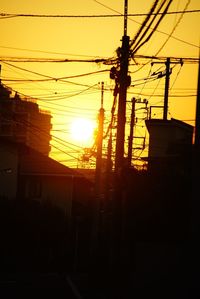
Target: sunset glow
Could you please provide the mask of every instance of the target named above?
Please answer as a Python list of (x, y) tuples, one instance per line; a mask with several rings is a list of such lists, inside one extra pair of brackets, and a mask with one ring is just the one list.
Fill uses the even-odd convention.
[[(12, 91), (13, 97), (16, 91), (22, 97), (36, 101), (40, 108), (51, 115), (51, 146), (50, 157), (70, 167), (77, 167), (77, 154), (84, 147), (92, 147), (95, 141), (94, 130), (97, 126), (96, 121), (91, 121), (97, 116), (102, 102), (105, 113), (104, 126), (105, 144), (109, 135), (107, 129), (112, 128), (112, 136), (117, 136), (118, 106), (119, 94), (114, 98), (115, 83), (119, 81), (110, 77), (110, 71), (113, 66), (118, 68), (115, 75), (119, 74), (119, 61), (117, 57), (120, 53), (124, 31), (124, 7), (125, 1), (106, 1), (82, 0), (67, 1), (61, 0), (55, 1), (14, 1), (1, 0), (1, 39), (0, 46), (1, 68), (1, 82)], [(162, 118), (162, 111), (164, 103), (166, 58), (170, 58), (170, 67), (171, 71), (169, 84), (168, 119), (173, 118), (183, 121), (193, 126), (195, 125), (199, 46), (199, 0), (185, 1), (174, 0), (170, 2), (169, 11), (156, 26), (149, 27), (143, 23), (155, 1), (129, 1), (128, 5), (127, 36), (129, 36), (131, 48), (128, 72), (131, 83), (127, 91), (125, 146), (125, 155), (128, 151), (128, 138), (130, 130), (131, 110), (131, 101), (133, 97), (141, 100), (136, 106), (135, 122), (133, 146), (135, 153), (134, 163), (141, 163), (141, 157), (148, 156), (148, 133), (145, 123), (147, 112), (153, 107), (152, 118)], [(44, 126), (41, 122), (39, 128), (35, 128), (33, 133), (38, 142), (45, 139), (42, 133)], [(142, 102), (145, 98), (148, 102), (147, 111)], [(112, 145), (115, 156), (115, 137)], [(104, 90), (101, 89), (101, 82), (104, 82)], [(155, 26), (160, 15), (155, 18)], [(144, 33), (142, 27), (146, 27)]]
[(76, 120), (75, 118), (71, 125), (71, 136), (72, 140), (84, 143), (89, 142), (93, 139), (95, 124), (91, 121), (87, 119), (81, 118), (77, 118)]
[(199, 207), (200, 115), (200, 0), (75, 0), (71, 1), (61, 0), (0, 0), (1, 6), (0, 19), (0, 220), (2, 229), (0, 250), (1, 286), (2, 293), (17, 294), (34, 293), (37, 297), (44, 291), (47, 298), (54, 294), (59, 298), (80, 299), (155, 298), (193, 298), (199, 288), (200, 267), (198, 242), (200, 227)]

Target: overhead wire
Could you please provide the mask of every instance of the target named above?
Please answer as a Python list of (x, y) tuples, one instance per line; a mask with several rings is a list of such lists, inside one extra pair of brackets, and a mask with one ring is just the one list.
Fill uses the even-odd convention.
[(180, 64), (180, 66), (179, 71), (178, 71), (174, 80), (170, 86), (169, 90), (171, 91), (174, 85), (178, 78), (178, 76), (179, 76), (182, 69), (183, 64)]
[(168, 59), (169, 57), (171, 62), (176, 62), (182, 60), (183, 60), (184, 64), (187, 63), (199, 63), (199, 57), (180, 57), (172, 56), (170, 55), (166, 57), (166, 56), (147, 55), (144, 55), (136, 54), (135, 53), (134, 58), (144, 59), (148, 59), (162, 61), (166, 61), (167, 57)]
[(0, 45), (0, 48), (4, 48), (7, 49), (23, 51), (32, 52), (43, 53), (47, 54), (51, 54), (67, 56), (73, 56), (77, 57), (75, 56), (82, 57), (91, 57), (89, 58), (93, 57), (93, 59), (96, 58), (100, 58), (100, 57), (96, 55), (96, 56), (81, 54), (76, 54), (60, 52), (51, 51), (47, 51), (36, 49), (30, 49), (24, 48), (12, 47), (4, 46)]
[[(14, 71), (13, 68), (11, 65), (7, 64), (4, 63), (6, 67), (6, 68), (11, 69), (15, 72), (16, 73), (21, 75), (19, 76), (21, 76), (27, 79), (27, 78), (28, 77), (23, 74), (22, 76), (21, 72), (20, 74), (17, 68), (15, 66)], [(38, 85), (41, 89), (42, 87), (42, 90), (47, 90), (43, 85), (38, 82), (33, 82), (31, 83), (38, 87)], [(10, 81), (9, 85), (13, 84), (11, 82)], [(14, 85), (16, 85), (16, 82), (14, 82)], [(1, 83), (3, 79), (4, 78), (2, 78)], [(48, 89), (49, 91), (49, 88)]]
[[(84, 148), (80, 146), (78, 146), (69, 142), (67, 142), (60, 138), (51, 134), (52, 139), (53, 141), (58, 143), (64, 146), (73, 150), (80, 154), (80, 149), (83, 150)], [(36, 134), (35, 130), (36, 131), (39, 133), (42, 133), (44, 135), (48, 135), (46, 131), (43, 130), (37, 126), (33, 125), (32, 123), (25, 120), (19, 122), (18, 120), (18, 123), (23, 123), (27, 126), (31, 128), (33, 135), (38, 136), (36, 137), (41, 138), (41, 134)], [(64, 153), (76, 159), (78, 159), (70, 154), (68, 150), (67, 152), (56, 146), (51, 144), (54, 147)], [(77, 150), (71, 147), (72, 146), (74, 146), (79, 148), (79, 150)], [(93, 161), (92, 156), (92, 154), (90, 158), (92, 162)], [(93, 152), (94, 150), (94, 145), (93, 147)]]
[[(42, 130), (38, 127), (33, 125), (29, 122), (24, 121), (24, 123), (22, 120), (20, 121), (13, 120), (14, 122), (21, 123), (27, 126), (31, 129), (31, 134), (32, 134), (38, 138), (42, 138), (41, 134), (42, 135), (46, 135), (44, 130)], [(74, 144), (67, 142), (66, 141), (51, 134), (51, 137), (53, 137), (53, 141), (58, 143), (61, 145), (71, 149), (78, 154), (79, 152), (79, 155), (81, 151), (79, 150), (77, 150), (68, 145), (69, 144), (79, 148), (82, 150), (85, 148), (76, 145), (72, 145)], [(64, 150), (63, 149), (59, 147), (54, 144), (50, 143), (51, 147), (52, 147), (58, 150), (62, 153), (66, 154), (66, 155), (71, 157), (72, 158), (76, 161), (78, 161), (78, 157), (77, 157), (73, 155), (68, 151)]]
[[(34, 14), (20, 13), (14, 14), (3, 12), (1, 13), (0, 14), (0, 19), (12, 18), (21, 17), (43, 18), (105, 18), (122, 17), (125, 15), (121, 14), (111, 14), (100, 14), (82, 15), (65, 15), (57, 14), (59, 15), (51, 14)], [(137, 17), (145, 16), (148, 14), (144, 13), (130, 13), (126, 15), (128, 16), (132, 16)], [(195, 10), (190, 10), (186, 12), (188, 13), (196, 13), (200, 12), (199, 8)], [(168, 12), (168, 14), (173, 14), (182, 13), (182, 11), (171, 11), (173, 12)], [(158, 13), (161, 15), (164, 13)], [(95, 1), (96, 2), (100, 3), (101, 2)], [(153, 15), (156, 13), (152, 13)], [(106, 7), (108, 6), (103, 5)]]
[(169, 0), (169, 3), (168, 1), (166, 8), (165, 6), (164, 12), (161, 16), (158, 21), (155, 25), (151, 32), (144, 41), (140, 40), (140, 43), (135, 45), (133, 43), (133, 49), (131, 49), (131, 56), (134, 57), (134, 54), (149, 40), (155, 32), (160, 23), (168, 10), (170, 5), (171, 5), (172, 1), (173, 0)]
[[(45, 136), (49, 136), (53, 137), (55, 141), (75, 151), (76, 152), (80, 152), (80, 150), (83, 150), (83, 147), (79, 146), (67, 141), (60, 138), (51, 134), (48, 134), (47, 131), (46, 131), (35, 125), (29, 121), (25, 120), (16, 120), (8, 118), (5, 117), (5, 116), (1, 116), (5, 119), (10, 120), (17, 123), (21, 123), (28, 127), (32, 128), (32, 129), (37, 131)], [(40, 135), (37, 136), (40, 137)], [(76, 149), (77, 148), (79, 149)]]
[[(75, 60), (66, 59), (58, 60), (60, 59), (46, 58), (38, 58), (10, 57), (0, 56), (0, 61), (5, 63), (6, 62), (29, 62), (34, 63), (43, 62), (47, 63), (56, 62), (75, 62), (73, 61)], [(165, 60), (167, 57), (162, 56), (160, 57), (155, 56), (157, 55), (152, 56), (146, 55), (134, 54), (134, 58), (144, 58), (144, 59), (148, 58), (152, 59)], [(200, 58), (190, 57), (175, 57), (173, 56), (170, 58), (175, 59), (181, 59), (179, 58), (186, 59), (184, 60), (188, 63), (198, 63), (199, 59)], [(109, 58), (107, 59), (100, 59), (100, 63), (102, 63), (106, 65), (110, 65), (118, 63), (117, 62), (117, 58)], [(81, 62), (96, 62), (95, 60), (89, 60), (85, 61), (85, 60)], [(74, 61), (76, 62), (80, 62), (79, 60)], [(109, 70), (105, 70), (105, 72), (107, 71)]]
[[(72, 118), (74, 116), (78, 117), (79, 115), (78, 116), (77, 112), (69, 111), (68, 109), (68, 111), (61, 109), (57, 109), (59, 108), (52, 107), (45, 105), (44, 104), (45, 109), (48, 108), (52, 110), (52, 109), (55, 110), (63, 112), (61, 115), (61, 113), (57, 113), (55, 112), (52, 114), (57, 115), (62, 116), (60, 115), (67, 117), (65, 116), (69, 117), (71, 114)], [(91, 115), (87, 115), (87, 117), (91, 118)], [(80, 113), (80, 117), (82, 116)], [(85, 112), (84, 115), (86, 115)], [(42, 112), (44, 111), (43, 109)]]
[[(168, 35), (169, 36), (169, 35)], [(169, 37), (170, 38), (170, 37)]]
[[(95, 0), (92, 0), (95, 2), (103, 6), (111, 11), (118, 13), (118, 15), (124, 16), (123, 14), (112, 8), (104, 4), (99, 1)], [(189, 42), (183, 40), (177, 37), (173, 36), (170, 37), (173, 39), (189, 45), (194, 47), (199, 48), (199, 45), (196, 45)], [(137, 21), (132, 19), (133, 18), (128, 17), (129, 20), (138, 24), (141, 25), (141, 23)], [(160, 33), (168, 36), (168, 33), (164, 32), (160, 30), (156, 29), (156, 31)]]
[(106, 72), (111, 71), (107, 69), (95, 71), (94, 72), (84, 73), (76, 75), (70, 76), (58, 77), (54, 77), (47, 75), (42, 74), (34, 71), (28, 70), (24, 68), (11, 64), (7, 62), (4, 62), (4, 64), (8, 65), (14, 68), (16, 68), (23, 71), (36, 75), (57, 81), (64, 79), (78, 78), (80, 77), (87, 76), (100, 73)]
[(79, 63), (93, 63), (100, 64), (98, 63), (110, 64), (110, 60), (111, 61), (114, 59), (112, 58), (104, 58), (86, 59), (70, 59), (64, 58), (66, 59), (50, 58), (36, 58), (18, 57), (13, 57), (1, 56), (0, 59), (1, 62), (10, 62), (28, 62), (49, 63), (49, 62), (54, 63), (66, 63), (70, 62)]
[[(197, 93), (193, 94), (181, 95), (172, 94), (168, 96), (170, 97), (183, 98), (183, 97), (185, 98), (189, 97), (188, 98), (192, 97), (196, 97), (197, 95)], [(127, 93), (132, 94), (141, 95), (145, 97), (151, 96), (149, 95), (151, 94), (144, 93), (134, 92), (130, 92), (130, 91)], [(163, 97), (163, 94), (154, 94), (154, 96), (159, 97)]]
[[(157, 5), (159, 1), (160, 0), (156, 0), (156, 2), (155, 0), (150, 10), (145, 19), (141, 25), (138, 31), (135, 35), (135, 37), (131, 40), (130, 45), (129, 43), (130, 48), (134, 45), (136, 41), (139, 37), (139, 36), (144, 28), (145, 30), (145, 34), (147, 30), (149, 30), (151, 24), (147, 26), (146, 25), (150, 18)], [(146, 26), (146, 30), (145, 28)]]
[(191, 1), (192, 0), (188, 0), (185, 6), (185, 8), (184, 8), (182, 13), (181, 14), (181, 15), (172, 29), (170, 33), (165, 41), (158, 51), (156, 52), (155, 56), (157, 56), (159, 54), (166, 44), (171, 37), (172, 35), (175, 31), (180, 22), (183, 17), (184, 13), (185, 13), (187, 8), (189, 5)]
[[(71, 95), (63, 96), (65, 97), (50, 100), (49, 98), (49, 100), (45, 100), (45, 102), (49, 102), (48, 103), (53, 100), (53, 101), (57, 100), (56, 101), (65, 99), (69, 99), (70, 98), (81, 94), (87, 91), (95, 86), (99, 85), (97, 84), (95, 84), (91, 86), (86, 88), (87, 89), (82, 90)], [(19, 94), (28, 99), (28, 98), (32, 99), (34, 98), (30, 96), (28, 96), (20, 92), (18, 92), (13, 89), (12, 90), (18, 94)], [(37, 100), (42, 101), (42, 99), (38, 98), (35, 97), (34, 99)], [(7, 88), (8, 86), (4, 84)]]
[[(140, 92), (142, 92), (144, 88), (146, 85), (146, 81), (145, 81), (142, 87)], [(151, 64), (150, 67), (149, 72), (147, 78), (148, 78), (151, 72), (152, 66)]]
[[(184, 9), (180, 17), (174, 26), (171, 32), (168, 36), (164, 43), (163, 44), (156, 53), (155, 56), (156, 57), (164, 47), (174, 32), (181, 20), (184, 14), (184, 10), (185, 12), (190, 2), (190, 0), (186, 3), (186, 4)], [(142, 44), (138, 46), (139, 47), (135, 49), (135, 54), (139, 48), (147, 41), (148, 41), (149, 38), (146, 39), (148, 40), (145, 40)], [(139, 69), (140, 71), (145, 65), (145, 64)], [(133, 59), (133, 49), (132, 51), (132, 54), (131, 55)], [(149, 62), (145, 63), (148, 64), (148, 63)], [(152, 32), (153, 34), (153, 31)], [(151, 34), (150, 35), (151, 37)]]

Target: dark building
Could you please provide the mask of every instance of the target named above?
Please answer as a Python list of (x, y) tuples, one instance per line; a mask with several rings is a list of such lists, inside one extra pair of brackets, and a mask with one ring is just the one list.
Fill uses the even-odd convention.
[(7, 88), (4, 85), (0, 84), (0, 135), (10, 139), (14, 141), (23, 143), (30, 147), (35, 149), (46, 155), (49, 155), (51, 149), (50, 144), (51, 137), (50, 132), (52, 126), (51, 123), (51, 116), (49, 112), (40, 110), (37, 104), (34, 99), (28, 98), (23, 98), (16, 94), (13, 98), (11, 95), (11, 91)]
[(153, 119), (146, 120), (146, 124), (149, 134), (149, 141), (148, 164), (148, 171), (167, 172), (173, 174), (179, 173), (184, 173), (188, 168), (191, 163), (189, 159), (191, 156), (192, 149), (193, 131), (194, 127), (179, 120), (173, 119), (169, 120)]

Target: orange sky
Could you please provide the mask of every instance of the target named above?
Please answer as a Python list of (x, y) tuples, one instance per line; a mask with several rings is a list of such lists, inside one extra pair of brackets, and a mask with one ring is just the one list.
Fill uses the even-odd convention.
[[(1, 32), (0, 41), (0, 56), (15, 57), (69, 59), (92, 59), (98, 57), (103, 58), (114, 57), (116, 48), (120, 46), (123, 33), (123, 17), (84, 18), (74, 16), (95, 15), (123, 14), (124, 6), (124, 1), (108, 0), (110, 1), (78, 0), (69, 1), (59, 0), (55, 1), (49, 0), (12, 1), (0, 0), (1, 13), (23, 14), (70, 15), (75, 17), (67, 18), (36, 18), (30, 17), (0, 18), (0, 25)], [(100, 82), (104, 82), (105, 86), (104, 99), (105, 114), (106, 118), (105, 123), (109, 122), (110, 113), (113, 97), (111, 89), (115, 83), (109, 79), (110, 66), (92, 63), (24, 63), (20, 62), (7, 64), (2, 61), (2, 80), (4, 84), (23, 94), (37, 98), (41, 108), (51, 111), (53, 127), (52, 134), (79, 146), (87, 146), (85, 144), (72, 140), (70, 136), (70, 124), (74, 118), (83, 117), (96, 121), (98, 111), (100, 107), (101, 97)], [(163, 47), (157, 56), (172, 57), (198, 57), (199, 53), (198, 47), (200, 39), (199, 13), (185, 13), (181, 19), (181, 14), (173, 14), (165, 16), (157, 31), (145, 45), (139, 49), (137, 54), (153, 56)], [(198, 64), (184, 64), (181, 68), (180, 64), (172, 65), (173, 69), (170, 79), (169, 104), (169, 111), (168, 118), (173, 117), (194, 125), (196, 98)], [(147, 77), (152, 72), (164, 69), (165, 65), (152, 65), (148, 64), (140, 70), (140, 65), (130, 66), (132, 82), (135, 86), (128, 89), (127, 99), (130, 100), (134, 96), (148, 99), (150, 105), (163, 105), (163, 100), (165, 79), (156, 80), (151, 83), (137, 85), (145, 82), (137, 80)], [(141, 1), (128, 0), (128, 14), (135, 14), (148, 13), (154, 1), (139, 0)], [(187, 10), (200, 10), (200, 0), (174, 0), (168, 11), (182, 11), (187, 5)], [(36, 72), (42, 75), (58, 78), (96, 72), (103, 70), (108, 71), (64, 80), (68, 82), (56, 80), (45, 82), (26, 82), (8, 81), (18, 79), (44, 79), (45, 77), (30, 72)], [(128, 20), (128, 34), (131, 40), (138, 30), (145, 16), (131, 16)], [(77, 162), (73, 157), (58, 153), (58, 149), (52, 148), (52, 156), (60, 161), (66, 160), (66, 165), (69, 165), (69, 160), (73, 160), (72, 166), (76, 167)], [(78, 155), (65, 145), (56, 144), (60, 148), (74, 156)], [(142, 122), (138, 122), (136, 129), (136, 134), (143, 136)], [(127, 104), (127, 118), (130, 113), (130, 104)], [(137, 63), (144, 63), (142, 59), (136, 59)], [(164, 44), (173, 30), (172, 37)], [(12, 66), (24, 68), (29, 71), (21, 70)], [(87, 147), (92, 145), (91, 139)]]

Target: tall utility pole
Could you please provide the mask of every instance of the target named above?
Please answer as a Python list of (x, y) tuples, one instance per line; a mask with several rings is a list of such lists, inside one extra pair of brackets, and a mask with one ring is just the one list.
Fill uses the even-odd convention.
[(133, 140), (134, 129), (135, 121), (135, 105), (136, 99), (134, 98), (132, 98), (132, 105), (131, 116), (130, 129), (130, 133), (128, 141), (128, 164), (130, 168), (131, 166), (132, 156)]
[(192, 236), (193, 240), (197, 240), (197, 239), (199, 235), (199, 225), (200, 227), (199, 214), (200, 206), (198, 194), (199, 194), (199, 184), (200, 178), (199, 180), (200, 159), (200, 49), (199, 51), (199, 57), (198, 74), (197, 89), (196, 108), (196, 112), (194, 138), (194, 145), (192, 171), (192, 202), (192, 228), (191, 226)]
[(168, 104), (168, 98), (169, 86), (170, 70), (170, 58), (167, 58), (166, 63), (166, 72), (165, 87), (164, 103), (163, 119), (166, 120), (167, 120)]
[(96, 196), (99, 197), (101, 183), (101, 179), (102, 161), (102, 151), (103, 135), (104, 117), (103, 99), (104, 93), (104, 82), (101, 82), (101, 106), (99, 112), (99, 122), (98, 126), (97, 143), (97, 148), (96, 167), (95, 182), (96, 192)]
[(101, 203), (102, 181), (102, 151), (103, 137), (104, 115), (103, 101), (104, 89), (104, 82), (102, 82), (101, 85), (101, 106), (99, 112), (99, 117), (98, 130), (96, 142), (97, 142), (97, 151), (96, 162), (95, 183), (95, 197), (92, 203), (92, 222), (91, 243), (91, 253), (90, 251), (91, 259), (91, 264), (92, 268), (97, 266), (98, 262), (98, 258), (97, 257), (99, 253), (100, 243), (99, 235), (100, 225), (100, 207)]
[(114, 188), (114, 198), (112, 210), (113, 219), (112, 224), (112, 231), (111, 254), (111, 268), (113, 272), (112, 274), (114, 277), (116, 273), (120, 272), (121, 263), (122, 237), (122, 213), (123, 215), (122, 208), (123, 186), (123, 177), (122, 177), (124, 162), (124, 152), (125, 134), (126, 112), (126, 101), (127, 87), (129, 86), (130, 82), (128, 75), (129, 53), (129, 36), (127, 36), (127, 16), (128, 2), (129, 1), (125, 0), (124, 15), (124, 34), (122, 40), (122, 46), (120, 49), (119, 56), (120, 68), (118, 74), (118, 86), (119, 90), (118, 109), (117, 125), (116, 148), (115, 165)]
[(195, 148), (199, 150), (200, 148), (200, 51), (199, 54), (199, 59), (198, 76), (198, 81), (197, 92), (196, 109), (195, 127)]
[[(168, 101), (169, 89), (170, 77), (171, 71), (172, 73), (170, 66), (170, 58), (167, 58), (165, 63), (166, 67), (165, 74), (165, 86), (164, 103), (163, 116), (163, 120), (167, 120), (168, 106)], [(161, 64), (164, 62), (155, 62), (152, 64)], [(182, 66), (182, 60), (179, 61), (181, 62), (173, 62), (174, 64), (176, 63), (180, 63)]]
[(126, 98), (128, 83), (128, 76), (129, 52), (129, 41), (130, 39), (128, 35), (127, 37), (127, 16), (128, 4), (128, 0), (125, 0), (124, 15), (124, 34), (122, 40), (122, 44), (120, 56), (120, 60), (119, 81), (119, 95), (118, 110), (117, 127), (116, 146), (115, 169), (115, 173), (119, 173), (123, 165), (124, 155), (124, 144), (125, 134), (126, 112)]
[(109, 199), (110, 183), (111, 183), (110, 181), (112, 169), (112, 160), (111, 155), (112, 157), (112, 132), (111, 130), (108, 142), (107, 151), (107, 155), (106, 172), (105, 189), (105, 197), (106, 201), (109, 201), (110, 197)]

